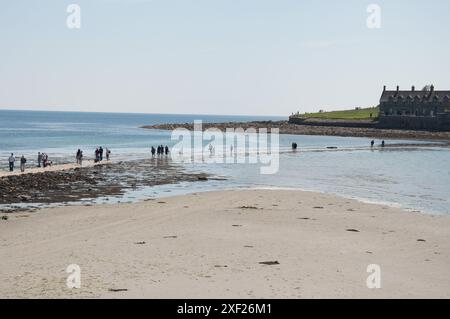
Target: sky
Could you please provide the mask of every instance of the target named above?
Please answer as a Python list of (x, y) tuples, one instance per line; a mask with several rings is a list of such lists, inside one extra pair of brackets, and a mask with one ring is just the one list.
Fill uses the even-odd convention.
[[(344, 0), (69, 0), (0, 0), (0, 109), (198, 114), (260, 115), (288, 115), (294, 112), (343, 109), (377, 105), (383, 86), (407, 88), (434, 84), (437, 89), (450, 89), (450, 0)], [(80, 28), (69, 28), (67, 6), (77, 4), (80, 9)], [(380, 28), (368, 28), (369, 4), (377, 4), (380, 9)]]

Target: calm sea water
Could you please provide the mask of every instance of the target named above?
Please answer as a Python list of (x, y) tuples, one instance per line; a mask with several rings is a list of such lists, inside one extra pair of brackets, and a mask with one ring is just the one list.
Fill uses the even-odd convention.
[[(442, 147), (404, 147), (392, 149), (387, 148), (371, 150), (369, 144), (371, 139), (341, 137), (280, 135), (280, 167), (278, 173), (273, 175), (260, 175), (260, 164), (225, 164), (185, 163), (185, 168), (189, 170), (202, 171), (225, 177), (225, 181), (212, 180), (202, 183), (170, 185), (132, 190), (124, 196), (126, 200), (134, 201), (144, 197), (183, 194), (191, 192), (235, 188), (290, 188), (326, 192), (367, 201), (399, 206), (407, 209), (435, 213), (450, 214), (450, 149)], [(112, 150), (112, 159), (118, 160), (149, 157), (149, 146), (162, 144), (171, 146), (175, 143), (170, 140), (170, 132), (140, 129), (139, 125), (166, 123), (185, 123), (200, 119), (206, 122), (217, 122), (283, 119), (277, 118), (237, 116), (137, 114), (7, 111), (0, 111), (0, 149), (1, 169), (7, 169), (7, 157), (12, 151), (18, 156), (24, 154), (32, 166), (38, 151), (46, 152), (54, 162), (73, 162), (76, 149), (82, 148), (86, 157), (92, 157), (95, 147), (101, 145)], [(294, 140), (299, 146), (299, 151), (293, 153), (289, 147)], [(409, 144), (413, 141), (389, 140), (387, 144), (402, 143)], [(239, 156), (246, 156), (245, 150), (238, 150)], [(327, 149), (331, 145), (338, 149)]]

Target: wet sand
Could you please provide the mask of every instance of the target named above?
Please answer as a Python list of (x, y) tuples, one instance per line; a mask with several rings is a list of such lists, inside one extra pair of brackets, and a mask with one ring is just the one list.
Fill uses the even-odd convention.
[[(8, 220), (0, 220), (0, 298), (24, 297), (29, 298), (201, 298), (389, 298), (450, 298), (449, 268), (450, 264), (450, 220), (448, 216), (425, 215), (380, 205), (367, 204), (330, 195), (309, 192), (278, 190), (233, 191), (201, 193), (148, 201), (134, 204), (99, 205), (88, 207), (57, 207), (33, 213), (22, 212), (8, 214)], [(66, 285), (66, 266), (77, 263), (81, 268), (81, 288), (69, 290)], [(366, 271), (368, 264), (378, 264), (381, 268), (381, 289), (368, 289), (365, 282), (369, 275)]]

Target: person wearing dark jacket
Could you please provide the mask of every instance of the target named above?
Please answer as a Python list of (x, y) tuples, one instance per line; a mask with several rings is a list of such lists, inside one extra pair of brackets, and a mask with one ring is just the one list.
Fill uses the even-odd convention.
[(27, 160), (26, 159), (22, 154), (22, 156), (20, 160), (20, 166), (21, 172), (24, 172), (25, 170), (25, 164)]

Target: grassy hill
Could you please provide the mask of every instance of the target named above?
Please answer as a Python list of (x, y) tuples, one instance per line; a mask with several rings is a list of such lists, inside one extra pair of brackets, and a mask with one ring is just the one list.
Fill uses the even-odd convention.
[[(370, 120), (370, 119), (374, 120), (378, 117), (379, 111), (379, 107), (374, 107), (370, 108), (363, 108), (350, 110), (332, 111), (328, 112), (306, 113), (302, 114), (294, 115), (294, 117), (308, 118), (331, 119), (354, 120)], [(370, 116), (372, 113), (372, 117)]]

